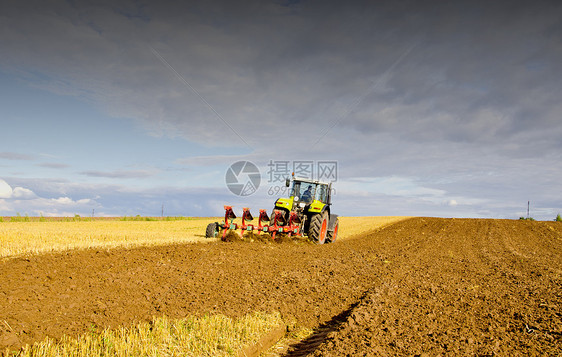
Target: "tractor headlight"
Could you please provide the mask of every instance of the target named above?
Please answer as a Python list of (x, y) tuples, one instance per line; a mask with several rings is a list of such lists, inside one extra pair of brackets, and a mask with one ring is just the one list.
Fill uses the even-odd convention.
[(302, 202), (301, 203), (300, 202), (298, 206), (301, 208), (304, 208), (306, 205), (306, 203)]

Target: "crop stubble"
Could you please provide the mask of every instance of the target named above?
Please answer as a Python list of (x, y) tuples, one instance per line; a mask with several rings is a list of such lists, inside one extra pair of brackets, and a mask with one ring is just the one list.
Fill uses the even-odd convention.
[(0, 266), (0, 348), (34, 342), (49, 336), (57, 338), (64, 334), (77, 335), (93, 328), (125, 326), (161, 315), (176, 318), (215, 312), (237, 317), (253, 311), (280, 311), (285, 319), (296, 319), (298, 325), (313, 328), (323, 325), (322, 333), (284, 351), (289, 355), (312, 353), (318, 355), (431, 354), (532, 355), (561, 353), (562, 257), (562, 227), (559, 223), (453, 219), (417, 218), (397, 223), (374, 233), (324, 246), (241, 242), (158, 246), (128, 249), (72, 251), (4, 260)]

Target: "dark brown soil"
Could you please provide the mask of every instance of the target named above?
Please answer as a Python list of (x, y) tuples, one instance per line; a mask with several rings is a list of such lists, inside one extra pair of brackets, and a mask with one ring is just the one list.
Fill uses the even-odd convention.
[(551, 222), (417, 218), (401, 222), (359, 238), (322, 246), (290, 243), (268, 244), (258, 240), (154, 247), (133, 249), (76, 251), (5, 260), (0, 263), (0, 350), (40, 340), (47, 336), (58, 338), (64, 334), (75, 335), (96, 329), (129, 325), (160, 315), (177, 318), (210, 312), (239, 316), (255, 310), (278, 310), (288, 320), (294, 318), (299, 325), (316, 328), (318, 332), (308, 340), (292, 347), (286, 354), (295, 356), (310, 353), (320, 356), (369, 355), (562, 355), (562, 224)]
[(544, 355), (557, 356), (562, 354), (562, 224), (541, 222), (535, 223), (513, 221), (416, 219), (393, 227), (375, 236), (362, 249), (376, 251), (387, 261), (383, 268), (374, 274), (384, 282), (370, 289), (337, 332), (330, 333), (322, 346), (315, 351), (314, 356), (335, 355), (435, 355), (522, 356)]

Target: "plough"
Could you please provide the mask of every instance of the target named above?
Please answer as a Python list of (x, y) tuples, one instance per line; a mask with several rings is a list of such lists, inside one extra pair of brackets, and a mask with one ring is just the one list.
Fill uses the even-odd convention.
[[(301, 221), (295, 212), (292, 211), (287, 222), (282, 211), (274, 211), (273, 219), (270, 218), (265, 209), (260, 209), (257, 225), (247, 223), (254, 219), (249, 208), (243, 208), (241, 219), (241, 223), (233, 222), (237, 217), (233, 210), (232, 206), (224, 205), (225, 213), (224, 223), (215, 223), (213, 236), (217, 237), (220, 233), (222, 241), (226, 240), (226, 235), (229, 230), (240, 230), (239, 234), (242, 239), (244, 234), (243, 233), (257, 231), (258, 236), (262, 233), (269, 233), (274, 241), (277, 233), (285, 233), (289, 238), (293, 235), (300, 236), (300, 225)], [(268, 222), (271, 224), (264, 224)]]

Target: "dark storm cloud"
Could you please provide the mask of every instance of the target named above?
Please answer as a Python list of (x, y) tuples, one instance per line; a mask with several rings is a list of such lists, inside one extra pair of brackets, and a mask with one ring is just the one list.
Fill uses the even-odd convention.
[[(561, 177), (562, 139), (562, 8), (558, 1), (460, 1), (438, 2), (421, 1), (185, 2), (92, 2), (31, 1), (3, 4), (0, 13), (0, 67), (37, 86), (62, 94), (79, 96), (97, 104), (111, 115), (138, 119), (155, 135), (179, 136), (210, 145), (249, 146), (256, 161), (302, 157), (304, 146), (309, 157), (340, 160), (343, 178), (403, 175), (422, 187), (446, 191), (440, 199), (449, 200), (454, 197), (471, 202), (509, 197), (508, 208), (530, 195), (539, 196), (549, 207), (560, 199), (547, 199), (547, 192), (560, 192), (560, 184), (551, 177)], [(88, 172), (91, 177), (124, 177), (117, 172)], [(182, 162), (193, 164), (197, 160), (186, 158)]]
[(18, 153), (10, 152), (0, 152), (0, 159), (13, 160), (34, 160), (34, 157), (30, 155)]
[(560, 132), (559, 116), (562, 108), (557, 103), (561, 95), (558, 75), (562, 61), (560, 33), (552, 29), (560, 20), (560, 7), (547, 3), (516, 3), (450, 2), (426, 12), (422, 11), (419, 17), (406, 28), (394, 25), (398, 32), (394, 39), (399, 43), (416, 33), (420, 41), (405, 63), (396, 70), (381, 89), (366, 99), (366, 110), (358, 111), (354, 118), (350, 118), (349, 124), (371, 132), (391, 131), (400, 133), (413, 140), (443, 140), (477, 142), (488, 142), (500, 139), (509, 139), (522, 132), (548, 129), (542, 132), (551, 140)]
[(115, 171), (85, 171), (80, 173), (83, 175), (93, 177), (113, 178), (126, 179), (144, 178), (149, 177), (155, 175), (156, 171), (144, 170), (119, 170)]
[(58, 163), (52, 163), (48, 162), (50, 163), (44, 163), (38, 164), (38, 166), (47, 168), (58, 169), (62, 169), (69, 168), (70, 166), (70, 165)]
[[(46, 76), (41, 85), (52, 90), (90, 97), (112, 114), (141, 119), (155, 132), (204, 141), (225, 140), (224, 133), (229, 131), (230, 142), (240, 145), (247, 139), (253, 147), (260, 145), (253, 137), (257, 132), (266, 137), (288, 125), (299, 125), (309, 130), (334, 123), (363, 132), (393, 132), (419, 141), (436, 140), (489, 142), (542, 128), (551, 145), (560, 149), (560, 142), (553, 138), (560, 133), (559, 76), (562, 60), (560, 18), (560, 6), (552, 2), (354, 2), (350, 3), (330, 2), (277, 3), (257, 2), (156, 3), (148, 4), (124, 1), (118, 3), (56, 2), (9, 6), (2, 19), (5, 24), (3, 47), (9, 49), (3, 64), (37, 78), (37, 70)], [(212, 106), (212, 110), (150, 51), (151, 46)], [(218, 119), (216, 112), (237, 131), (246, 132), (248, 137), (240, 140)]]

